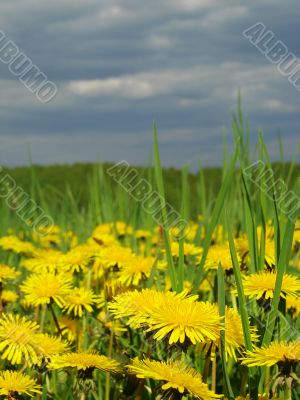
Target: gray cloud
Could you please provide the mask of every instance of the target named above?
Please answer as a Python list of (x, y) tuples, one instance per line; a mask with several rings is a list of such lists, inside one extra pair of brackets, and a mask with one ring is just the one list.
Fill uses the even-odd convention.
[(58, 94), (49, 104), (42, 104), (11, 75), (6, 65), (0, 64), (0, 141), (0, 164), (13, 165), (27, 163), (29, 145), (34, 162), (41, 163), (128, 159), (131, 163), (143, 163), (151, 153), (153, 120), (157, 121), (164, 164), (179, 166), (188, 161), (195, 166), (199, 157), (206, 165), (221, 164), (224, 131), (230, 139), (230, 112), (235, 106), (238, 88), (241, 89), (244, 106), (249, 115), (252, 142), (256, 140), (258, 127), (263, 129), (273, 157), (277, 155), (276, 140), (279, 128), (283, 134), (287, 156), (291, 155), (297, 141), (298, 125), (299, 92), (242, 36), (242, 31), (257, 21), (263, 21), (295, 54), (299, 54), (298, 34), (299, 30), (295, 0), (287, 0), (284, 4), (276, 0), (255, 0), (250, 3), (230, 0), (225, 3), (218, 0), (171, 0), (144, 2), (133, 0), (106, 1), (102, 0), (55, 0), (48, 2), (33, 0), (11, 0), (0, 5), (0, 27), (41, 69), (59, 88)]

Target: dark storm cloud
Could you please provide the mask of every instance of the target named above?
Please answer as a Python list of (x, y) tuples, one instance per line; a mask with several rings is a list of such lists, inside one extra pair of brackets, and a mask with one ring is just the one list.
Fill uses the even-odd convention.
[(244, 104), (250, 120), (252, 142), (257, 137), (257, 128), (262, 128), (270, 146), (272, 155), (276, 156), (276, 138), (280, 128), (286, 145), (286, 153), (290, 157), (297, 142), (300, 93), (242, 35), (243, 30), (260, 20), (294, 53), (299, 56), (299, 14), (296, 10), (297, 1), (254, 1), (246, 3), (240, 1), (196, 0), (171, 0), (144, 2), (133, 0), (106, 1), (92, 0), (55, 0), (48, 2), (33, 0), (11, 0), (0, 5), (0, 27), (59, 88), (58, 94), (49, 104), (42, 104), (10, 74), (6, 65), (0, 64), (0, 141), (0, 164), (26, 164), (30, 145), (33, 161), (40, 163), (127, 159), (131, 163), (143, 163), (151, 153), (151, 130), (153, 119), (158, 123), (163, 158), (166, 165), (180, 165), (186, 162), (196, 165), (198, 157), (206, 164), (220, 164), (224, 131), (230, 136), (230, 111), (235, 107), (238, 88), (241, 89)]

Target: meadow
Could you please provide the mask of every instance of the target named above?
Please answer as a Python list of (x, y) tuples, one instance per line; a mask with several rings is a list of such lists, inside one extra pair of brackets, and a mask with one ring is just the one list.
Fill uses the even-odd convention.
[[(284, 145), (278, 140), (280, 161), (271, 163), (263, 135), (258, 133), (256, 146), (251, 146), (248, 125), (240, 107), (232, 118), (233, 149), (224, 148), (222, 168), (203, 169), (200, 165), (197, 173), (191, 173), (186, 166), (180, 170), (162, 168), (159, 150), (159, 130), (154, 126), (153, 167), (127, 168), (105, 164), (4, 169), (1, 173), (0, 234), (0, 397), (7, 399), (106, 400), (249, 399), (300, 399), (300, 270), (299, 167), (294, 159), (286, 163), (284, 157)], [(10, 176), (53, 220), (55, 225), (36, 228), (38, 215), (33, 212), (20, 219), (20, 194), (6, 186), (4, 176)]]

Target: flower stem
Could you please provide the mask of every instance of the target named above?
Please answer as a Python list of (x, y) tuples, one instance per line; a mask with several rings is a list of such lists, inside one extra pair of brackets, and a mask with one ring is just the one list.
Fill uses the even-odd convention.
[(284, 393), (284, 400), (290, 400), (292, 399), (291, 394), (291, 388), (290, 388), (286, 386)]
[(60, 327), (56, 316), (53, 308), (52, 302), (51, 301), (48, 305), (51, 313), (57, 330), (60, 336), (61, 334), (62, 336), (62, 331)]
[[(106, 372), (106, 376), (105, 393), (105, 400), (109, 400), (110, 398), (110, 373), (108, 372)], [(112, 355), (113, 341), (113, 331), (111, 328), (110, 332), (109, 345), (108, 351), (108, 355), (109, 359)]]

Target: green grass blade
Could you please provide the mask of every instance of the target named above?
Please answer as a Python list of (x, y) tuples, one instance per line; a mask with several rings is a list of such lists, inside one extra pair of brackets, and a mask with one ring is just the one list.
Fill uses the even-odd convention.
[[(228, 399), (234, 400), (235, 396), (234, 396), (230, 382), (229, 375), (227, 367), (226, 353), (225, 348), (225, 337), (226, 333), (225, 329), (220, 331), (220, 350), (221, 358), (223, 373), (223, 377), (225, 389), (224, 391)], [(225, 323), (225, 291), (224, 276), (224, 272), (221, 266), (219, 264), (217, 276), (218, 286), (218, 301), (219, 313), (223, 320), (224, 325)]]
[(238, 148), (236, 147), (235, 153), (232, 159), (230, 164), (216, 200), (216, 202), (212, 212), (211, 219), (210, 223), (209, 223), (205, 238), (203, 245), (203, 252), (199, 266), (198, 270), (195, 275), (194, 280), (194, 291), (197, 292), (201, 280), (203, 269), (211, 242), (212, 236), (221, 214), (224, 206), (226, 196), (230, 185), (231, 185), (235, 168), (236, 161), (238, 153)]
[(154, 150), (155, 170), (156, 180), (159, 196), (160, 194), (160, 200), (163, 228), (164, 226), (163, 232), (165, 247), (166, 255), (168, 266), (168, 270), (170, 277), (172, 288), (175, 292), (177, 290), (177, 286), (176, 273), (173, 259), (171, 251), (171, 242), (169, 232), (169, 230), (164, 228), (167, 227), (167, 212), (166, 207), (164, 186), (163, 179), (161, 164), (160, 159), (159, 148), (157, 138), (157, 129), (154, 123)]

